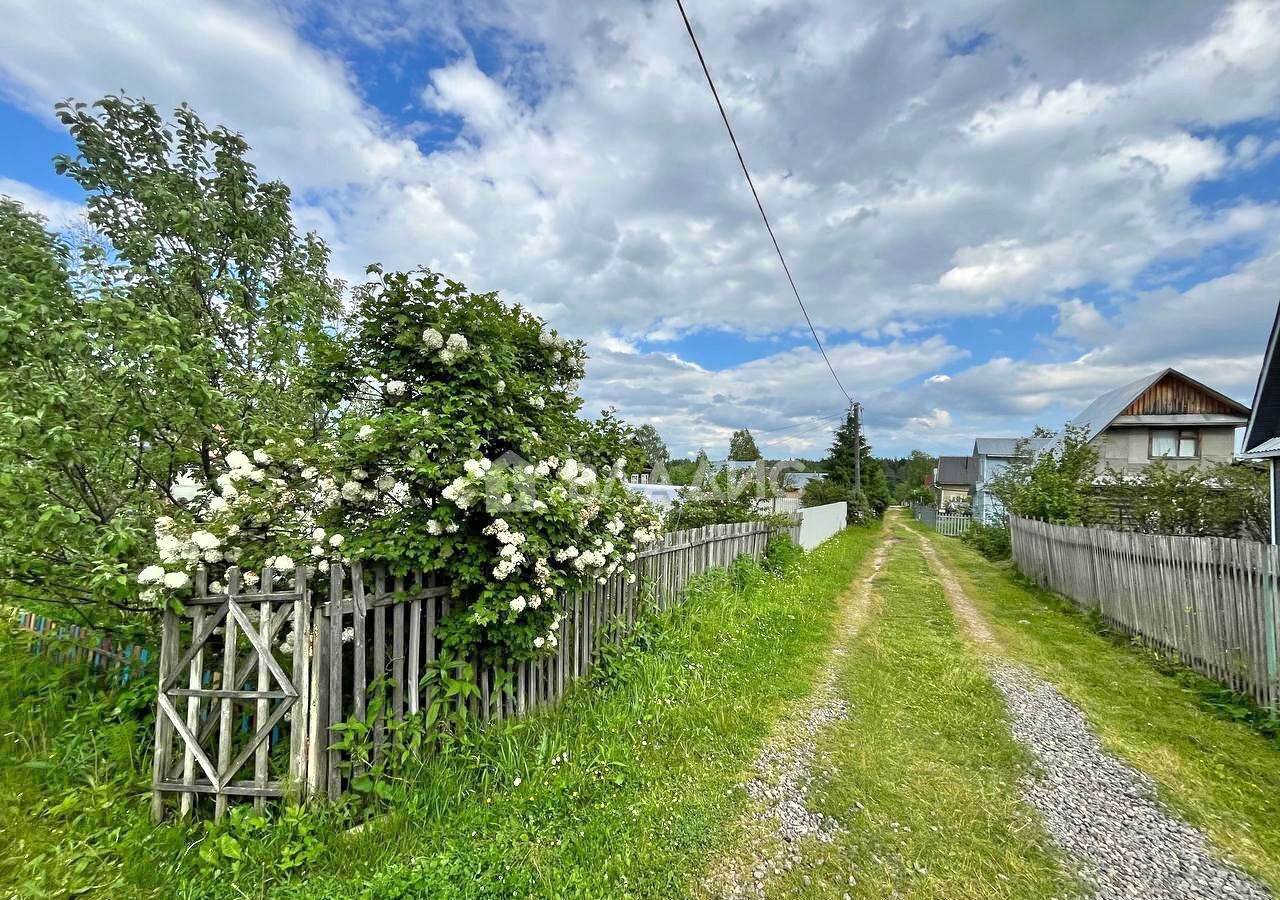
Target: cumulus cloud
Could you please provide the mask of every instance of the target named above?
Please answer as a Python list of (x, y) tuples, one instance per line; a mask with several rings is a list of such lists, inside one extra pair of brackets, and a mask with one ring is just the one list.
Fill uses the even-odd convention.
[[(692, 11), (722, 94), (815, 322), (835, 339), (832, 359), (889, 448), (966, 441), (976, 428), (1023, 429), (1032, 418), (1059, 415), (1121, 378), (1166, 364), (1185, 365), (1236, 391), (1245, 381), (1274, 298), (1277, 208), (1242, 195), (1202, 206), (1194, 191), (1209, 180), (1248, 172), (1276, 158), (1280, 143), (1266, 124), (1280, 109), (1280, 6), (1266, 2), (1022, 4), (977, 0), (951, 4), (841, 3), (705, 0)], [(744, 424), (785, 448), (822, 447), (844, 404), (814, 352), (790, 351), (714, 372), (669, 355), (634, 352), (636, 342), (728, 330), (758, 338), (788, 332), (801, 323), (673, 7), (664, 4), (392, 0), (357, 5), (89, 4), (87, 0), (1, 1), (0, 91), (38, 116), (68, 94), (87, 99), (122, 88), (169, 106), (187, 99), (208, 118), (245, 131), (265, 174), (294, 185), (299, 219), (330, 239), (341, 274), (354, 277), (372, 259), (397, 267), (425, 264), (525, 303), (570, 334), (600, 338), (585, 387), (589, 401), (658, 425), (676, 445), (712, 444)], [(380, 108), (356, 73), (355, 45), (391, 62), (428, 41), (446, 58), (411, 75), (410, 106)], [(1053, 333), (1034, 346), (968, 347), (949, 328), (960, 317), (1012, 314), (1037, 307), (1057, 314)], [(1185, 267), (1223, 245), (1254, 247), (1220, 277), (1197, 286), (1149, 277), (1153, 269)], [(1086, 286), (1104, 286), (1109, 304), (1077, 299)], [(953, 368), (975, 349), (981, 358), (967, 369)], [(65, 23), (97, 21), (95, 30), (65, 28)], [(926, 377), (948, 363), (951, 380)]]

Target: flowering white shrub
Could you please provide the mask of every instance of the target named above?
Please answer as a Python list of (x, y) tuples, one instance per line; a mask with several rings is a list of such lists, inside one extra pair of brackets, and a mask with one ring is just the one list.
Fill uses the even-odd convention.
[(570, 590), (626, 571), (661, 530), (656, 509), (618, 484), (622, 462), (600, 456), (612, 447), (577, 414), (581, 403), (572, 390), (583, 375), (584, 348), (551, 332), (539, 318), (426, 272), (381, 276), (358, 291), (352, 331), (343, 339), (345, 354), (322, 373), (342, 413), (319, 435), (281, 435), (261, 448), (224, 447), (215, 477), (175, 514), (156, 523), (157, 562), (137, 574), (147, 599), (181, 594), (197, 564), (209, 568), (212, 581), (234, 562), (247, 571), (269, 564), (282, 574), (304, 564), (324, 573), (334, 562), (385, 562), (395, 571), (440, 571), (452, 590), (452, 613), (440, 626), (447, 648), (491, 660), (554, 650), (562, 622), (559, 600)]

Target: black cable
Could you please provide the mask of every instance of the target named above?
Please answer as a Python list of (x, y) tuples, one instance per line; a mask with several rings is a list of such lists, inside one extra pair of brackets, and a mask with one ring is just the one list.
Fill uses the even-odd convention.
[(813, 336), (814, 340), (842, 394), (852, 403), (852, 399), (843, 386), (823, 347), (799, 293), (782, 251), (774, 233), (750, 174), (713, 80), (681, 0), (675, 0), (711, 91), (716, 102), (740, 164), (788, 281)]

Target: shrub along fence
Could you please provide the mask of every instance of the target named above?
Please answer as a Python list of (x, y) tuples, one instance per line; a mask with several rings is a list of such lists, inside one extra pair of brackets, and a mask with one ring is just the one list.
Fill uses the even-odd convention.
[(761, 558), (771, 534), (781, 530), (798, 539), (799, 516), (791, 524), (778, 529), (760, 521), (710, 526), (667, 534), (637, 555), (635, 584), (620, 575), (564, 599), (559, 641), (552, 652), (517, 665), (480, 667), (472, 661), (443, 659), (436, 626), (450, 612), (447, 583), (435, 574), (392, 576), (379, 566), (332, 567), (325, 590), (313, 591), (307, 570), (290, 573), (285, 584), (269, 567), (262, 570), (257, 590), (244, 590), (240, 571), (230, 569), (223, 594), (210, 594), (204, 572), (197, 572), (194, 595), (182, 613), (166, 612), (160, 656), (153, 778), (153, 813), (158, 820), (175, 800), (179, 814), (208, 813), (220, 818), (230, 802), (252, 799), (258, 807), (277, 797), (337, 799), (380, 762), (398, 739), (399, 724), (430, 710), (433, 718), (461, 711), (484, 722), (523, 714), (560, 701), (568, 684), (592, 671), (604, 646), (621, 642), (646, 610), (663, 610), (680, 601), (689, 578), (743, 556)]
[(1138, 637), (1156, 650), (1244, 694), (1275, 713), (1280, 702), (1280, 685), (1277, 680), (1277, 580), (1280, 576), (1280, 550), (1275, 546), (1227, 538), (1167, 536), (1057, 525), (1010, 516), (1012, 549), (1017, 568), (1036, 582), (1070, 598), (1083, 608), (1096, 610), (1112, 628)]

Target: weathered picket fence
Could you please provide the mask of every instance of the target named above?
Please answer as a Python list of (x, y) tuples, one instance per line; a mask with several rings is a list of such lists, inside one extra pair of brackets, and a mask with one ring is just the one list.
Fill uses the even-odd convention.
[(147, 668), (152, 656), (148, 648), (102, 635), (82, 626), (68, 625), (27, 610), (17, 609), (9, 611), (14, 627), (30, 634), (32, 652), (66, 663), (83, 662), (96, 671), (115, 674), (121, 683), (126, 683)]
[(912, 507), (915, 518), (941, 534), (952, 536), (958, 536), (965, 533), (974, 524), (971, 515), (941, 513), (930, 506), (916, 504)]
[(1059, 525), (1013, 517), (1009, 518), (1013, 552), (1018, 569), (1038, 583), (1068, 597), (1084, 608), (1096, 610), (1112, 628), (1138, 637), (1155, 650), (1225, 684), (1275, 712), (1280, 701), (1280, 684), (1277, 679), (1277, 581), (1280, 577), (1280, 547), (1227, 538), (1155, 535)]
[[(344, 750), (335, 727), (354, 719), (369, 724), (372, 760), (378, 761), (399, 722), (431, 707), (435, 683), (423, 676), (441, 664), (437, 625), (450, 613), (447, 583), (435, 574), (398, 576), (356, 562), (349, 569), (331, 567), (326, 589), (313, 591), (308, 571), (290, 572), (285, 585), (271, 568), (262, 570), (256, 589), (245, 589), (241, 572), (230, 570), (223, 593), (211, 594), (205, 574), (197, 573), (194, 595), (183, 614), (165, 613), (160, 659), (153, 778), (153, 814), (159, 819), (176, 796), (179, 814), (208, 813), (220, 818), (233, 800), (263, 802), (288, 795), (296, 799), (341, 797), (367, 759)], [(455, 699), (481, 722), (519, 715), (560, 701), (570, 683), (592, 671), (603, 645), (620, 642), (646, 610), (664, 610), (681, 599), (689, 578), (742, 556), (761, 557), (771, 534), (779, 530), (798, 538), (799, 518), (780, 529), (758, 522), (708, 526), (667, 534), (637, 555), (635, 584), (620, 575), (564, 599), (559, 642), (553, 653), (508, 667), (481, 667), (460, 659), (455, 676), (470, 670), (474, 691)]]

